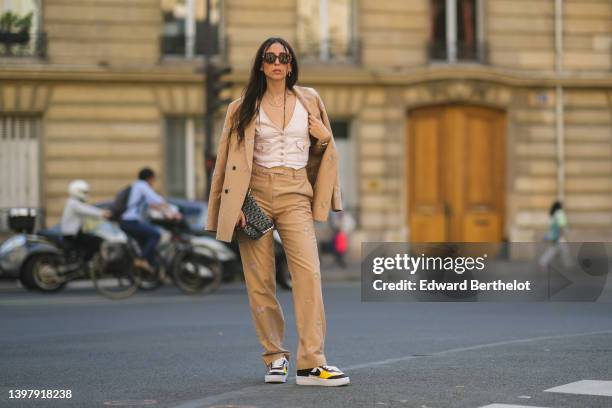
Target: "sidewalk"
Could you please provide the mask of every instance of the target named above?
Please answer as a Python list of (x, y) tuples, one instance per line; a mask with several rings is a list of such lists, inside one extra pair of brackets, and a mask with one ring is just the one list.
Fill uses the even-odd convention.
[(360, 281), (361, 277), (361, 269), (360, 262), (351, 262), (347, 259), (347, 265), (345, 269), (336, 264), (332, 255), (328, 254), (320, 254), (321, 270), (321, 277), (322, 281)]

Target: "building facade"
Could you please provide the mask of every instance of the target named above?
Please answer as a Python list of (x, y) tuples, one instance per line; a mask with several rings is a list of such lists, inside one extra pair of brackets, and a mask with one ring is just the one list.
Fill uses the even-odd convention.
[[(563, 199), (574, 240), (612, 240), (612, 0), (227, 0), (220, 2), (212, 0), (216, 58), (232, 66), (232, 97), (237, 97), (245, 84), (256, 48), (268, 36), (281, 36), (293, 44), (300, 59), (300, 84), (317, 88), (327, 106), (339, 150), (343, 199), (347, 210), (357, 218), (357, 240), (468, 241), (531, 241), (541, 239), (548, 222), (548, 208), (557, 197)], [(203, 89), (201, 45), (205, 0), (96, 0), (85, 3), (73, 0), (32, 1), (40, 34), (32, 44), (44, 46), (44, 58), (32, 53), (22, 56), (3, 54), (0, 64), (0, 110), (3, 129), (1, 207), (9, 205), (39, 205), (47, 208), (50, 220), (58, 219), (68, 182), (77, 176), (91, 182), (95, 199), (107, 199), (132, 178), (141, 166), (150, 165), (161, 173), (161, 192), (204, 200), (205, 185), (202, 135)], [(225, 112), (218, 112), (217, 130)]]

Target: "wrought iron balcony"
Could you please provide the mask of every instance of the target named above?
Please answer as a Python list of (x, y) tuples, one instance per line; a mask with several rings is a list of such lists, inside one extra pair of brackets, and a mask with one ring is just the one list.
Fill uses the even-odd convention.
[[(488, 59), (487, 51), (487, 45), (485, 42), (475, 43), (467, 43), (464, 41), (457, 41), (456, 60), (458, 62), (470, 62), (487, 63)], [(446, 41), (430, 41), (428, 44), (428, 57), (429, 61), (449, 62), (449, 58)]]
[[(194, 56), (205, 55), (206, 39), (204, 35), (188, 36), (184, 34), (170, 35), (167, 34), (160, 37), (160, 55), (165, 56), (188, 57), (189, 55), (188, 50), (191, 49)], [(215, 55), (219, 54), (223, 51), (216, 31), (214, 30), (210, 39), (212, 47), (211, 54)]]
[(0, 57), (37, 57), (44, 58), (46, 55), (46, 50), (47, 40), (45, 32), (4, 32), (0, 31)]
[(361, 38), (354, 38), (347, 41), (339, 41), (331, 39), (326, 41), (309, 41), (299, 44), (296, 51), (301, 62), (312, 62), (328, 64), (340, 63), (359, 64), (361, 61)]

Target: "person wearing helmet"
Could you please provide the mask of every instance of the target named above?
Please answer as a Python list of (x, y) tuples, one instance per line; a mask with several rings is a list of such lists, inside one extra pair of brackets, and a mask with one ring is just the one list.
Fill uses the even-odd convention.
[(74, 180), (69, 185), (68, 190), (69, 196), (65, 204), (61, 220), (61, 230), (62, 234), (67, 241), (73, 243), (74, 246), (83, 253), (85, 261), (89, 261), (99, 248), (100, 238), (82, 231), (82, 226), (83, 222), (86, 217), (101, 218), (110, 218), (111, 214), (108, 210), (102, 209), (86, 203), (90, 191), (89, 184), (83, 180)]

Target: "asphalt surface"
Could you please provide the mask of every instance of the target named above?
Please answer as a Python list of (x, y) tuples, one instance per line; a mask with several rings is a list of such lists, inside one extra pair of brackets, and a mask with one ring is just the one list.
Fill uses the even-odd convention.
[[(350, 386), (332, 388), (295, 386), (293, 364), (288, 384), (264, 384), (261, 351), (250, 317), (245, 288), (241, 283), (225, 285), (213, 295), (189, 297), (169, 286), (152, 293), (139, 293), (124, 301), (109, 301), (89, 289), (70, 289), (55, 295), (43, 295), (5, 286), (0, 287), (0, 407), (93, 407), (118, 406), (177, 407), (485, 407), (612, 407), (612, 304), (572, 302), (554, 303), (361, 303), (359, 282), (324, 282), (324, 295), (328, 326), (326, 346), (327, 362), (344, 370), (351, 378)], [(71, 390), (71, 399), (9, 399), (11, 389), (50, 389)], [(296, 340), (291, 293), (278, 290), (287, 323), (286, 346), (295, 354)], [(578, 393), (545, 391), (576, 382)], [(577, 383), (588, 379), (596, 383)]]

